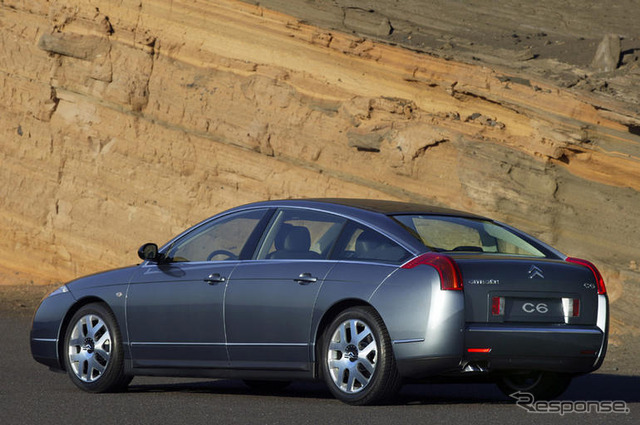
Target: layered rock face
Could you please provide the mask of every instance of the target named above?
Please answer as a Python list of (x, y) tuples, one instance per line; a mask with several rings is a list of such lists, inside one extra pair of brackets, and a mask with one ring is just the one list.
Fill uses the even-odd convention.
[(640, 298), (640, 123), (629, 108), (612, 98), (596, 97), (512, 73), (442, 59), (347, 34), (307, 25), (289, 16), (237, 1), (41, 1), (4, 1), (0, 13), (0, 179), (0, 266), (3, 283), (64, 281), (82, 274), (135, 262), (137, 246), (149, 239), (161, 243), (183, 229), (225, 208), (256, 200), (295, 197), (362, 197), (407, 200), (441, 205), (487, 215), (526, 230), (570, 255), (588, 258), (602, 268), (614, 306), (614, 332), (640, 333), (640, 322), (633, 313)]

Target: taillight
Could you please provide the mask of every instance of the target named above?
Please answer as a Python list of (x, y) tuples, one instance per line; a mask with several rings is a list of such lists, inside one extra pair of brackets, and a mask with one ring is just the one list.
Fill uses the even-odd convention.
[(435, 268), (439, 274), (441, 283), (441, 290), (463, 290), (463, 283), (460, 271), (458, 266), (453, 259), (446, 255), (432, 252), (428, 252), (411, 259), (400, 267), (407, 269), (411, 269), (421, 265), (427, 265)]
[(468, 347), (467, 352), (472, 353), (490, 353), (492, 349), (490, 348), (469, 348)]
[(571, 317), (580, 317), (580, 298), (562, 298), (563, 311), (566, 318)]
[(591, 270), (594, 276), (596, 282), (598, 294), (602, 295), (606, 294), (606, 289), (604, 281), (601, 275), (596, 266), (592, 263), (586, 260), (572, 257), (568, 257), (565, 261), (587, 267)]
[(491, 312), (493, 316), (500, 316), (504, 315), (504, 307), (505, 303), (504, 301), (504, 297), (492, 297), (491, 304)]

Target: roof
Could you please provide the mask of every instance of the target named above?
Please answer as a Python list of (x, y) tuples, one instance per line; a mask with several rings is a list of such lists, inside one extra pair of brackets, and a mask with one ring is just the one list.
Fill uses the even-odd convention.
[(315, 198), (313, 199), (304, 199), (300, 201), (321, 202), (335, 204), (362, 209), (387, 215), (404, 214), (429, 214), (459, 216), (474, 218), (484, 218), (484, 217), (469, 213), (456, 210), (429, 205), (405, 202), (383, 200), (348, 198)]

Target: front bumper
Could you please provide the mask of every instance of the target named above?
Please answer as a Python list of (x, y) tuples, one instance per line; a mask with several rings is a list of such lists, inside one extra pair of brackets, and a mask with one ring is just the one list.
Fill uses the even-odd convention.
[(63, 367), (60, 361), (59, 342), (61, 336), (60, 332), (65, 316), (75, 301), (70, 292), (65, 292), (43, 299), (34, 316), (30, 336), (30, 345), (33, 358), (38, 362), (48, 366), (53, 369), (63, 370)]

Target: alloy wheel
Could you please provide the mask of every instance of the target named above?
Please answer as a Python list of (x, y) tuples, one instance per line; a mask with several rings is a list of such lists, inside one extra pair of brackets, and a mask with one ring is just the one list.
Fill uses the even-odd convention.
[(68, 357), (69, 363), (73, 371), (77, 378), (84, 382), (91, 383), (97, 381), (104, 373), (110, 360), (112, 347), (111, 335), (107, 326), (103, 320), (98, 316), (93, 314), (88, 314), (83, 316), (74, 324), (68, 344)]
[(376, 370), (378, 358), (377, 342), (371, 329), (363, 320), (351, 319), (340, 324), (331, 337), (327, 355), (327, 366), (334, 384), (344, 393), (353, 394), (360, 392), (369, 384)]

